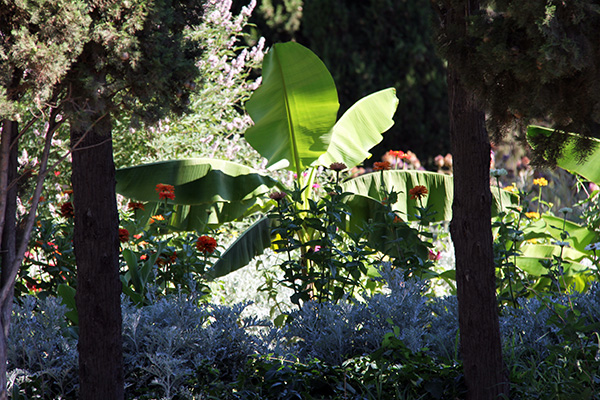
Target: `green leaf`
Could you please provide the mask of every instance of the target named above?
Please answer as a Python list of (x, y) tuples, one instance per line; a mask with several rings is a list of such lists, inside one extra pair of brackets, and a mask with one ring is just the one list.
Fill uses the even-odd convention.
[(57, 293), (62, 300), (62, 302), (70, 310), (65, 313), (65, 315), (73, 324), (78, 325), (78, 314), (75, 297), (76, 295), (76, 290), (72, 287), (65, 284), (59, 284), (57, 287)]
[[(424, 185), (430, 193), (423, 198), (423, 207), (431, 207), (431, 211), (436, 213), (433, 217), (436, 221), (451, 219), (451, 207), (453, 191), (453, 184), (452, 177), (444, 174), (423, 171), (405, 170), (390, 170), (382, 172), (386, 189), (398, 192), (398, 201), (391, 205), (393, 210), (397, 211), (404, 220), (415, 220), (419, 204), (414, 200), (410, 199), (409, 190), (418, 185)], [(379, 170), (347, 181), (341, 185), (344, 191), (365, 196), (378, 202), (382, 202), (382, 174)]]
[(258, 255), (263, 253), (264, 249), (268, 248), (271, 244), (270, 231), (270, 220), (266, 217), (260, 219), (251, 226), (238, 237), (221, 256), (211, 269), (206, 272), (206, 277), (210, 280), (226, 275), (245, 266)]
[(255, 124), (246, 131), (245, 138), (260, 154), (268, 160), (268, 167), (286, 160), (290, 170), (300, 173), (328, 149), (331, 136), (331, 129), (335, 123), (339, 106), (336, 88), (333, 79), (322, 61), (310, 50), (294, 42), (275, 44), (265, 57), (263, 63), (263, 82), (246, 103), (246, 109)]
[(584, 138), (580, 134), (557, 131), (552, 129), (538, 126), (528, 126), (527, 131), (527, 138), (535, 150), (534, 139), (542, 135), (550, 138), (554, 136), (568, 137), (568, 141), (562, 152), (562, 156), (556, 161), (558, 166), (572, 173), (580, 175), (592, 182), (600, 185), (600, 168), (597, 167), (600, 163), (600, 140), (595, 138), (585, 138), (594, 144), (595, 148), (585, 160), (581, 160), (576, 150), (577, 141)]
[[(426, 187), (429, 193), (422, 199), (423, 207), (430, 207), (430, 211), (435, 213), (432, 219), (436, 221), (443, 221), (452, 219), (453, 181), (451, 176), (434, 172), (410, 170), (389, 170), (383, 172), (383, 178), (387, 189), (399, 192), (397, 202), (391, 205), (393, 210), (398, 212), (404, 220), (416, 220), (418, 202), (410, 198), (409, 190), (416, 186), (421, 185)], [(381, 202), (382, 175), (380, 171), (363, 175), (345, 182), (341, 185), (344, 191), (361, 195), (372, 199)], [(518, 204), (518, 196), (503, 190), (498, 191), (497, 188), (490, 188), (493, 196), (492, 209), (492, 215), (495, 215), (500, 207), (500, 197), (502, 201), (501, 206), (505, 209), (509, 206)], [(356, 202), (360, 200), (352, 199)]]
[(547, 223), (546, 229), (552, 238), (559, 240), (563, 240), (560, 236), (562, 232), (563, 222), (565, 225), (565, 229), (570, 235), (564, 240), (570, 243), (573, 247), (581, 252), (586, 252), (585, 247), (590, 244), (596, 242), (598, 235), (595, 231), (591, 230), (586, 227), (567, 220), (566, 222), (561, 218), (549, 215), (542, 215), (542, 219)]
[(147, 219), (156, 213), (160, 204), (155, 188), (158, 183), (169, 184), (175, 186), (175, 199), (168, 202), (175, 205), (170, 223), (173, 229), (182, 230), (203, 230), (208, 226), (216, 226), (226, 222), (235, 220), (257, 211), (267, 209), (274, 203), (264, 196), (275, 187), (280, 186), (279, 182), (272, 178), (261, 174), (249, 167), (227, 161), (203, 158), (165, 161), (120, 169), (117, 172), (117, 192), (132, 199), (149, 202), (146, 206), (146, 212), (139, 214)]
[[(516, 257), (516, 265), (527, 274), (538, 277), (543, 277), (549, 273), (548, 269), (543, 266), (541, 262), (543, 260), (553, 261), (555, 256), (561, 256), (561, 246), (544, 244), (545, 245), (529, 244), (522, 247), (522, 255)], [(564, 277), (569, 278), (566, 284), (571, 284), (574, 279), (583, 279), (589, 268), (579, 262), (587, 255), (574, 249), (563, 247), (562, 254), (563, 261), (562, 265)], [(547, 286), (549, 283), (546, 278), (542, 278), (536, 285), (537, 289)]]
[(381, 134), (393, 126), (394, 122), (392, 118), (398, 105), (398, 99), (393, 88), (389, 88), (364, 97), (345, 112), (333, 128), (331, 141), (326, 153), (319, 157), (318, 164), (327, 167), (335, 162), (342, 162), (351, 168), (361, 163), (372, 155), (367, 151), (384, 139)]

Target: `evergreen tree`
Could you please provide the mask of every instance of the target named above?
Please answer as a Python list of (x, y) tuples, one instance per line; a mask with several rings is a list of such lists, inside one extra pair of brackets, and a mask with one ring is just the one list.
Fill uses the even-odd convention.
[[(0, 179), (3, 199), (9, 199), (10, 153), (17, 145), (5, 146), (6, 140), (14, 134), (14, 127), (32, 102), (43, 109), (51, 102), (54, 117), (59, 109), (70, 123), (75, 217), (75, 251), (78, 271), (77, 306), (79, 314), (80, 399), (123, 399), (123, 371), (121, 351), (120, 285), (118, 265), (118, 216), (116, 207), (114, 171), (111, 140), (112, 118), (120, 112), (131, 112), (138, 122), (153, 122), (170, 112), (185, 112), (191, 83), (199, 75), (195, 63), (201, 51), (195, 40), (186, 36), (186, 27), (199, 25), (203, 11), (203, 3), (192, 0), (157, 0), (103, 1), (39, 0), (30, 2), (3, 1), (0, 5), (0, 62), (1, 80), (0, 107), (3, 123), (2, 172)], [(3, 256), (2, 273), (9, 272), (8, 279), (2, 279), (2, 300), (9, 299), (16, 275), (14, 266), (18, 267), (24, 255), (15, 252), (8, 267)], [(8, 335), (8, 321), (3, 318), (3, 332)], [(5, 379), (0, 399), (6, 398)], [(3, 216), (14, 211), (5, 206)], [(3, 238), (2, 246), (13, 244)], [(38, 174), (41, 178), (46, 172), (43, 167)], [(4, 228), (7, 217), (0, 224)]]
[[(455, 194), (451, 231), (455, 246), (461, 344), (469, 399), (491, 399), (507, 392), (497, 337), (497, 310), (492, 305), (495, 295), (490, 227), (488, 223), (489, 197), (489, 140), (482, 130), (483, 110), (488, 116), (487, 124), (496, 142), (513, 128), (523, 128), (530, 122), (542, 119), (551, 122), (556, 129), (581, 133), (584, 137), (576, 147), (583, 158), (591, 149), (585, 137), (600, 137), (599, 93), (598, 89), (600, 33), (597, 29), (600, 15), (600, 5), (595, 1), (526, 1), (500, 0), (494, 1), (450, 0), (433, 2), (440, 14), (439, 48), (448, 61), (452, 150), (454, 158)], [(562, 138), (554, 136), (537, 143), (534, 162), (540, 165), (554, 165), (566, 142)], [(480, 116), (478, 123), (465, 117), (478, 111)]]

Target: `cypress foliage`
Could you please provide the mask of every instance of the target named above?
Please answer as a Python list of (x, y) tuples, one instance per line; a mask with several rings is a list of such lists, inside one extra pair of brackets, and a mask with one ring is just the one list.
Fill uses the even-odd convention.
[[(495, 140), (499, 139), (513, 127), (524, 127), (533, 122), (541, 120), (550, 121), (555, 129), (579, 133), (588, 137), (600, 138), (600, 39), (600, 5), (597, 1), (587, 0), (560, 1), (552, 0), (517, 1), (511, 0), (489, 1), (481, 1), (481, 11), (471, 18), (467, 35), (462, 35), (451, 26), (444, 26), (439, 32), (439, 48), (444, 57), (458, 66), (457, 70), (466, 86), (476, 93), (488, 115), (488, 126)], [(560, 155), (565, 142), (555, 137), (538, 144), (544, 149), (543, 154), (537, 154), (534, 161), (539, 164), (551, 166)], [(459, 7), (464, 1), (437, 2), (442, 15), (447, 11), (446, 6)], [(582, 139), (577, 146), (581, 157), (585, 157), (590, 148), (588, 140)]]

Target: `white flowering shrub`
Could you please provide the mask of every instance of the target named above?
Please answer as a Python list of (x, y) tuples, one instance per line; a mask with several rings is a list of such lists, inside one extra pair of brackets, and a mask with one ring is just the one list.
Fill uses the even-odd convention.
[(255, 72), (261, 65), (265, 50), (265, 41), (263, 37), (253, 46), (244, 45), (246, 36), (243, 31), (256, 5), (256, 1), (252, 0), (236, 16), (231, 12), (232, 0), (208, 0), (205, 5), (204, 21), (198, 28), (189, 30), (188, 35), (201, 39), (203, 54), (198, 64), (201, 80), (186, 84), (199, 87), (190, 100), (190, 113), (180, 117), (164, 119), (154, 126), (135, 128), (129, 127), (128, 120), (121, 121), (121, 134), (116, 136), (115, 155), (117, 166), (121, 167), (160, 160), (196, 157), (205, 157), (223, 159), (238, 162), (263, 170), (266, 163), (242, 138), (244, 131), (253, 122), (243, 109), (243, 104), (260, 84), (259, 74)]

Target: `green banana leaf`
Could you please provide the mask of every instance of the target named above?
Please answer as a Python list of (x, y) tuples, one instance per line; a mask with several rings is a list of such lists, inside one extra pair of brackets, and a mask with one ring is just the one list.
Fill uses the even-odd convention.
[(262, 254), (266, 248), (270, 247), (271, 243), (271, 227), (269, 218), (263, 217), (251, 226), (238, 237), (234, 243), (223, 253), (210, 270), (206, 272), (206, 277), (211, 280), (224, 276), (245, 266), (258, 255)]
[(318, 160), (318, 164), (327, 167), (336, 162), (343, 162), (347, 167), (351, 168), (361, 163), (366, 159), (372, 157), (368, 150), (383, 140), (382, 133), (388, 130), (394, 123), (392, 118), (396, 110), (399, 101), (396, 96), (394, 88), (388, 88), (362, 98), (346, 111), (333, 128), (331, 141), (326, 153), (321, 155)]
[(569, 139), (562, 153), (560, 159), (556, 160), (558, 166), (572, 173), (580, 175), (592, 182), (600, 185), (600, 140), (593, 138), (585, 138), (595, 144), (595, 148), (585, 160), (581, 160), (576, 151), (575, 152), (577, 140), (582, 138), (580, 134), (555, 131), (553, 129), (537, 126), (528, 126), (527, 131), (527, 136), (528, 140), (532, 146), (535, 138), (541, 135), (548, 137), (557, 136), (568, 137)]
[(563, 218), (547, 215), (542, 215), (542, 220), (547, 223), (546, 230), (550, 235), (553, 238), (557, 240), (562, 240), (560, 236), (563, 230), (563, 224), (565, 224), (565, 229), (569, 234), (565, 241), (569, 242), (572, 247), (580, 252), (585, 252), (591, 255), (591, 251), (584, 250), (586, 246), (597, 241), (598, 234), (594, 231), (568, 220), (564, 222)]
[(279, 182), (272, 178), (261, 174), (249, 167), (223, 160), (198, 158), (194, 159), (165, 161), (125, 168), (117, 170), (117, 192), (131, 199), (148, 202), (145, 213), (141, 214), (146, 220), (156, 213), (163, 200), (159, 201), (155, 188), (158, 183), (170, 184), (175, 187), (175, 199), (168, 202), (174, 204), (174, 212), (170, 221), (171, 228), (177, 230), (204, 230), (207, 226), (215, 226), (244, 217), (252, 213), (270, 208), (274, 202), (266, 198), (265, 194), (280, 186)]
[(246, 103), (246, 109), (255, 124), (245, 132), (245, 137), (249, 144), (268, 160), (268, 166), (285, 162), (290, 170), (300, 173), (328, 149), (331, 136), (331, 130), (335, 123), (339, 106), (336, 88), (333, 79), (324, 64), (312, 51), (294, 42), (276, 43), (265, 56), (263, 63), (263, 82)]
[[(399, 192), (397, 202), (392, 205), (392, 209), (398, 212), (404, 220), (416, 220), (417, 208), (421, 204), (409, 197), (409, 189), (419, 185), (425, 186), (429, 193), (422, 199), (423, 207), (428, 207), (433, 214), (433, 221), (446, 221), (452, 219), (453, 180), (451, 176), (434, 172), (410, 170), (389, 170), (383, 172), (383, 179), (388, 190)], [(342, 190), (361, 195), (380, 202), (384, 199), (381, 198), (382, 176), (380, 171), (366, 174), (342, 183)], [(492, 188), (491, 192), (493, 196), (492, 211), (495, 215), (500, 207), (500, 197), (503, 208), (518, 204), (518, 197), (509, 192)], [(360, 198), (352, 199), (358, 210), (367, 208), (356, 205)]]
[[(543, 260), (553, 261), (553, 256), (559, 256), (561, 252), (560, 246), (554, 245), (541, 245), (531, 244), (522, 247), (523, 254), (516, 257), (516, 265), (528, 274), (539, 278), (533, 287), (536, 290), (541, 290), (551, 285), (551, 281), (547, 276), (550, 271), (540, 263)], [(562, 274), (568, 289), (571, 285), (575, 285), (575, 290), (579, 291), (583, 291), (589, 279), (589, 267), (579, 262), (587, 255), (571, 248), (566, 247), (562, 249), (562, 256), (564, 261), (562, 264), (563, 272)]]

